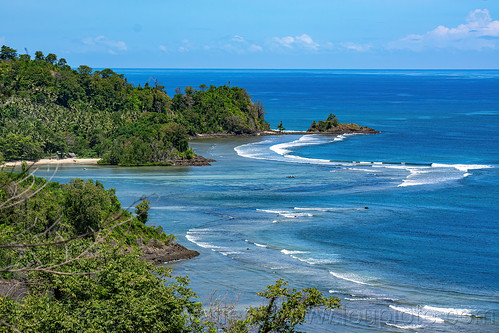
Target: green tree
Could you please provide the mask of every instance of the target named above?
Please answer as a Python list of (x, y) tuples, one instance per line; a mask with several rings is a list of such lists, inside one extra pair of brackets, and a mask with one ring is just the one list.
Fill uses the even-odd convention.
[(67, 66), (67, 62), (65, 58), (60, 58), (57, 64), (58, 67), (63, 68), (66, 66)]
[(54, 64), (57, 60), (57, 56), (54, 54), (53, 53), (50, 53), (45, 57), (45, 61), (51, 64), (51, 65), (55, 65)]
[(334, 114), (330, 113), (326, 121), (331, 123), (332, 126), (337, 127), (338, 125), (338, 119)]
[(120, 205), (113, 191), (109, 192), (104, 191), (103, 185), (99, 182), (94, 183), (92, 180), (73, 179), (69, 184), (64, 185), (65, 191), (64, 212), (65, 216), (72, 224), (78, 234), (82, 234), (90, 232), (94, 232), (100, 229), (101, 223), (110, 218), (113, 213), (118, 212)]
[(101, 77), (103, 78), (107, 78), (112, 76), (114, 75), (118, 75), (115, 72), (108, 68), (101, 70), (100, 73)]
[(281, 133), (285, 130), (285, 126), (284, 128), (283, 124), (281, 120), (280, 123), (277, 127), (278, 131)]
[(85, 76), (90, 75), (92, 73), (93, 69), (91, 67), (84, 65), (80, 65), (77, 69), (77, 71), (80, 75)]
[(17, 58), (17, 52), (16, 50), (5, 45), (2, 45), (1, 49), (0, 50), (0, 60), (6, 60), (13, 59)]
[(0, 137), (0, 150), (3, 153), (5, 160), (35, 160), (41, 158), (43, 154), (43, 147), (41, 142), (37, 142), (32, 136), (25, 136), (21, 134), (16, 134), (10, 133), (4, 137)]
[(42, 51), (36, 51), (35, 54), (35, 60), (42, 61), (46, 60), (45, 59), (45, 58)]
[(299, 291), (293, 288), (289, 288), (284, 280), (280, 279), (273, 285), (268, 286), (265, 291), (256, 293), (268, 300), (268, 304), (258, 307), (251, 307), (248, 311), (248, 316), (244, 321), (250, 325), (257, 327), (259, 333), (280, 332), (295, 332), (296, 327), (304, 323), (307, 315), (311, 309), (318, 307), (324, 307), (328, 309), (332, 309), (340, 307), (340, 299), (333, 297), (324, 297), (320, 291), (316, 288), (306, 288)]
[(135, 212), (137, 219), (141, 222), (145, 224), (148, 221), (149, 217), (149, 213), (150, 205), (149, 207), (150, 201), (149, 201), (145, 199), (135, 206)]
[(27, 62), (31, 60), (31, 56), (28, 54), (22, 54), (18, 57), (22, 60), (24, 61), (28, 61)]

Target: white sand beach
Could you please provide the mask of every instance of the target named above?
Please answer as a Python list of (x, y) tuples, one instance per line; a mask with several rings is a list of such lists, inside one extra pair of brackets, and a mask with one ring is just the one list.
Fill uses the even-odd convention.
[[(95, 165), (101, 158), (67, 158), (65, 159), (40, 159), (36, 161), (25, 161), (30, 165), (55, 165), (59, 164), (60, 165), (64, 164), (87, 165)], [(4, 166), (11, 167), (20, 166), (22, 163), (22, 161), (16, 161), (12, 162), (7, 162), (4, 164), (0, 165), (0, 167)]]

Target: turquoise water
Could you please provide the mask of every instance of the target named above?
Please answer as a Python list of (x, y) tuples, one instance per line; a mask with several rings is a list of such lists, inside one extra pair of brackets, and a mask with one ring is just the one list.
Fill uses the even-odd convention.
[[(297, 287), (318, 286), (323, 292), (341, 297), (344, 309), (331, 312), (314, 312), (304, 330), (312, 332), (340, 332), (365, 331), (498, 332), (499, 296), (498, 200), (499, 196), (499, 71), (315, 71), (163, 70), (117, 70), (137, 85), (155, 77), (170, 91), (179, 86), (206, 84), (229, 84), (245, 87), (255, 100), (260, 99), (266, 105), (267, 117), (273, 128), (282, 120), (288, 130), (306, 130), (312, 121), (326, 118), (329, 113), (335, 113), (342, 122), (354, 122), (380, 130), (382, 134), (341, 136), (297, 135), (194, 140), (191, 144), (197, 153), (218, 160), (209, 167), (162, 168), (72, 167), (60, 167), (54, 179), (64, 182), (73, 177), (100, 179), (107, 187), (114, 187), (123, 203), (128, 206), (143, 195), (152, 195), (151, 222), (179, 237), (179, 242), (202, 253), (197, 259), (170, 264), (177, 274), (189, 274), (194, 288), (205, 303), (214, 294), (236, 299), (241, 306), (259, 303), (254, 293), (282, 276)], [(43, 166), (37, 173), (46, 176), (54, 170)]]

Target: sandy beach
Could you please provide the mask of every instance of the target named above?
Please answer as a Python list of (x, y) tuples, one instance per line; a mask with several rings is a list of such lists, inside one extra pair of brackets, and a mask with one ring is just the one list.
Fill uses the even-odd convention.
[[(60, 164), (58, 165), (64, 164), (87, 165), (95, 165), (101, 158), (68, 158), (66, 159), (59, 159), (61, 160), (53, 159), (42, 159), (35, 161), (26, 161), (29, 165), (33, 164), (34, 165), (55, 165)], [(7, 162), (1, 165), (0, 167), (4, 166), (11, 167), (20, 166), (22, 163), (22, 161), (15, 161), (13, 162)]]

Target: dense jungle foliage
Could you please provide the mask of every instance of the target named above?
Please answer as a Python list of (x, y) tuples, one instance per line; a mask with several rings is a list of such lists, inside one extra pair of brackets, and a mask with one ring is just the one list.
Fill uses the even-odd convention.
[(170, 98), (156, 80), (152, 87), (147, 83), (142, 87), (135, 87), (122, 75), (116, 73), (110, 69), (96, 70), (84, 65), (72, 70), (64, 58), (58, 59), (52, 52), (45, 56), (41, 51), (37, 51), (33, 60), (26, 54), (18, 55), (16, 50), (3, 45), (0, 52), (0, 160), (36, 159), (62, 153), (74, 152), (79, 157), (103, 157), (103, 163), (129, 165), (167, 164), (175, 159), (190, 159), (194, 154), (188, 146), (188, 136), (205, 133), (251, 134), (268, 129), (261, 103), (253, 103), (244, 89), (227, 85), (217, 87), (201, 85), (198, 90), (187, 86), (183, 92), (178, 88), (174, 97)]

